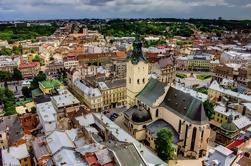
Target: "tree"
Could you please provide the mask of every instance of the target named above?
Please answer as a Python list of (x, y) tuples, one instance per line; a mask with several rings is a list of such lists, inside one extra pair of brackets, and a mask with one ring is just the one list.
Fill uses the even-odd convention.
[(22, 74), (20, 70), (16, 68), (14, 68), (13, 72), (13, 76), (12, 76), (14, 80), (22, 80), (23, 78)]
[(213, 117), (214, 111), (214, 107), (213, 102), (212, 104), (209, 100), (205, 100), (207, 101), (204, 101), (203, 105), (207, 116), (210, 121)]
[(31, 83), (30, 89), (32, 90), (38, 88), (39, 86), (39, 82), (41, 82), (45, 80), (46, 80), (46, 74), (44, 73), (45, 72), (39, 71), (38, 75), (34, 77)]
[(31, 96), (31, 92), (30, 88), (29, 88), (26, 86), (24, 86), (21, 91), (22, 91), (23, 96), (26, 96), (24, 97), (29, 98)]
[(172, 133), (167, 128), (163, 128), (157, 133), (157, 137), (155, 141), (156, 148), (158, 156), (163, 160), (166, 161), (172, 159), (174, 156), (173, 138)]
[(12, 74), (10, 72), (4, 71), (0, 71), (0, 81), (5, 81), (10, 80), (11, 77), (12, 79)]
[(34, 58), (31, 60), (34, 62), (40, 62), (41, 60), (40, 56), (38, 54), (37, 53)]
[(16, 114), (15, 103), (15, 97), (13, 92), (7, 88), (0, 88), (0, 102), (1, 100), (4, 105), (3, 111), (4, 109), (4, 115), (6, 116)]
[(11, 48), (7, 48), (5, 47), (0, 50), (0, 55), (12, 55), (12, 49)]

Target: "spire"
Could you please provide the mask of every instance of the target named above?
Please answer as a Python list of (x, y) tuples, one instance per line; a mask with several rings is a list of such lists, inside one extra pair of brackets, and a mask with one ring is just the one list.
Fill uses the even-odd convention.
[(233, 121), (233, 117), (232, 113), (231, 113), (228, 118), (228, 123), (232, 123)]
[(130, 59), (133, 65), (134, 64), (139, 64), (137, 63), (141, 60), (145, 62), (146, 64), (147, 62), (147, 60), (143, 54), (142, 47), (142, 42), (140, 40), (140, 35), (137, 33), (135, 37), (135, 39), (133, 43), (133, 49), (132, 53), (128, 56), (128, 59)]

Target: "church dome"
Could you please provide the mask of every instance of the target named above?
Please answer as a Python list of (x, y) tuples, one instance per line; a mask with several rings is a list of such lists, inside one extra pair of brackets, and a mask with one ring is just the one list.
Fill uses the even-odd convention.
[(149, 113), (147, 112), (149, 111), (143, 110), (139, 110), (135, 112), (132, 114), (132, 121), (137, 122), (135, 123), (140, 123), (145, 122), (151, 119), (151, 117)]
[(232, 115), (230, 115), (227, 122), (222, 124), (221, 127), (222, 129), (228, 132), (236, 132), (238, 130), (237, 126), (233, 123), (233, 119)]

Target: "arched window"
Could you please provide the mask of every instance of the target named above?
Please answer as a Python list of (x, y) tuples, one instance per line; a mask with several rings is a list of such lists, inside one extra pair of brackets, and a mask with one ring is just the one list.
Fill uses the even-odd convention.
[(181, 120), (179, 120), (179, 126), (178, 133), (181, 133)]
[(184, 149), (186, 146), (187, 139), (188, 129), (188, 125), (186, 125), (185, 136), (184, 145)]
[(158, 117), (159, 111), (157, 108), (156, 113), (156, 117)]
[(137, 80), (137, 84), (140, 84), (140, 80), (138, 78)]
[(194, 151), (195, 144), (196, 138), (197, 129), (195, 126), (193, 129), (192, 135), (191, 146), (190, 150), (193, 151)]

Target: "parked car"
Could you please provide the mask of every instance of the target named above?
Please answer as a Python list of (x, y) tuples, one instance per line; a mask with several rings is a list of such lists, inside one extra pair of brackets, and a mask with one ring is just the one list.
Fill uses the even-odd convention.
[(116, 113), (112, 113), (111, 117), (114, 117), (116, 118), (120, 115)]

